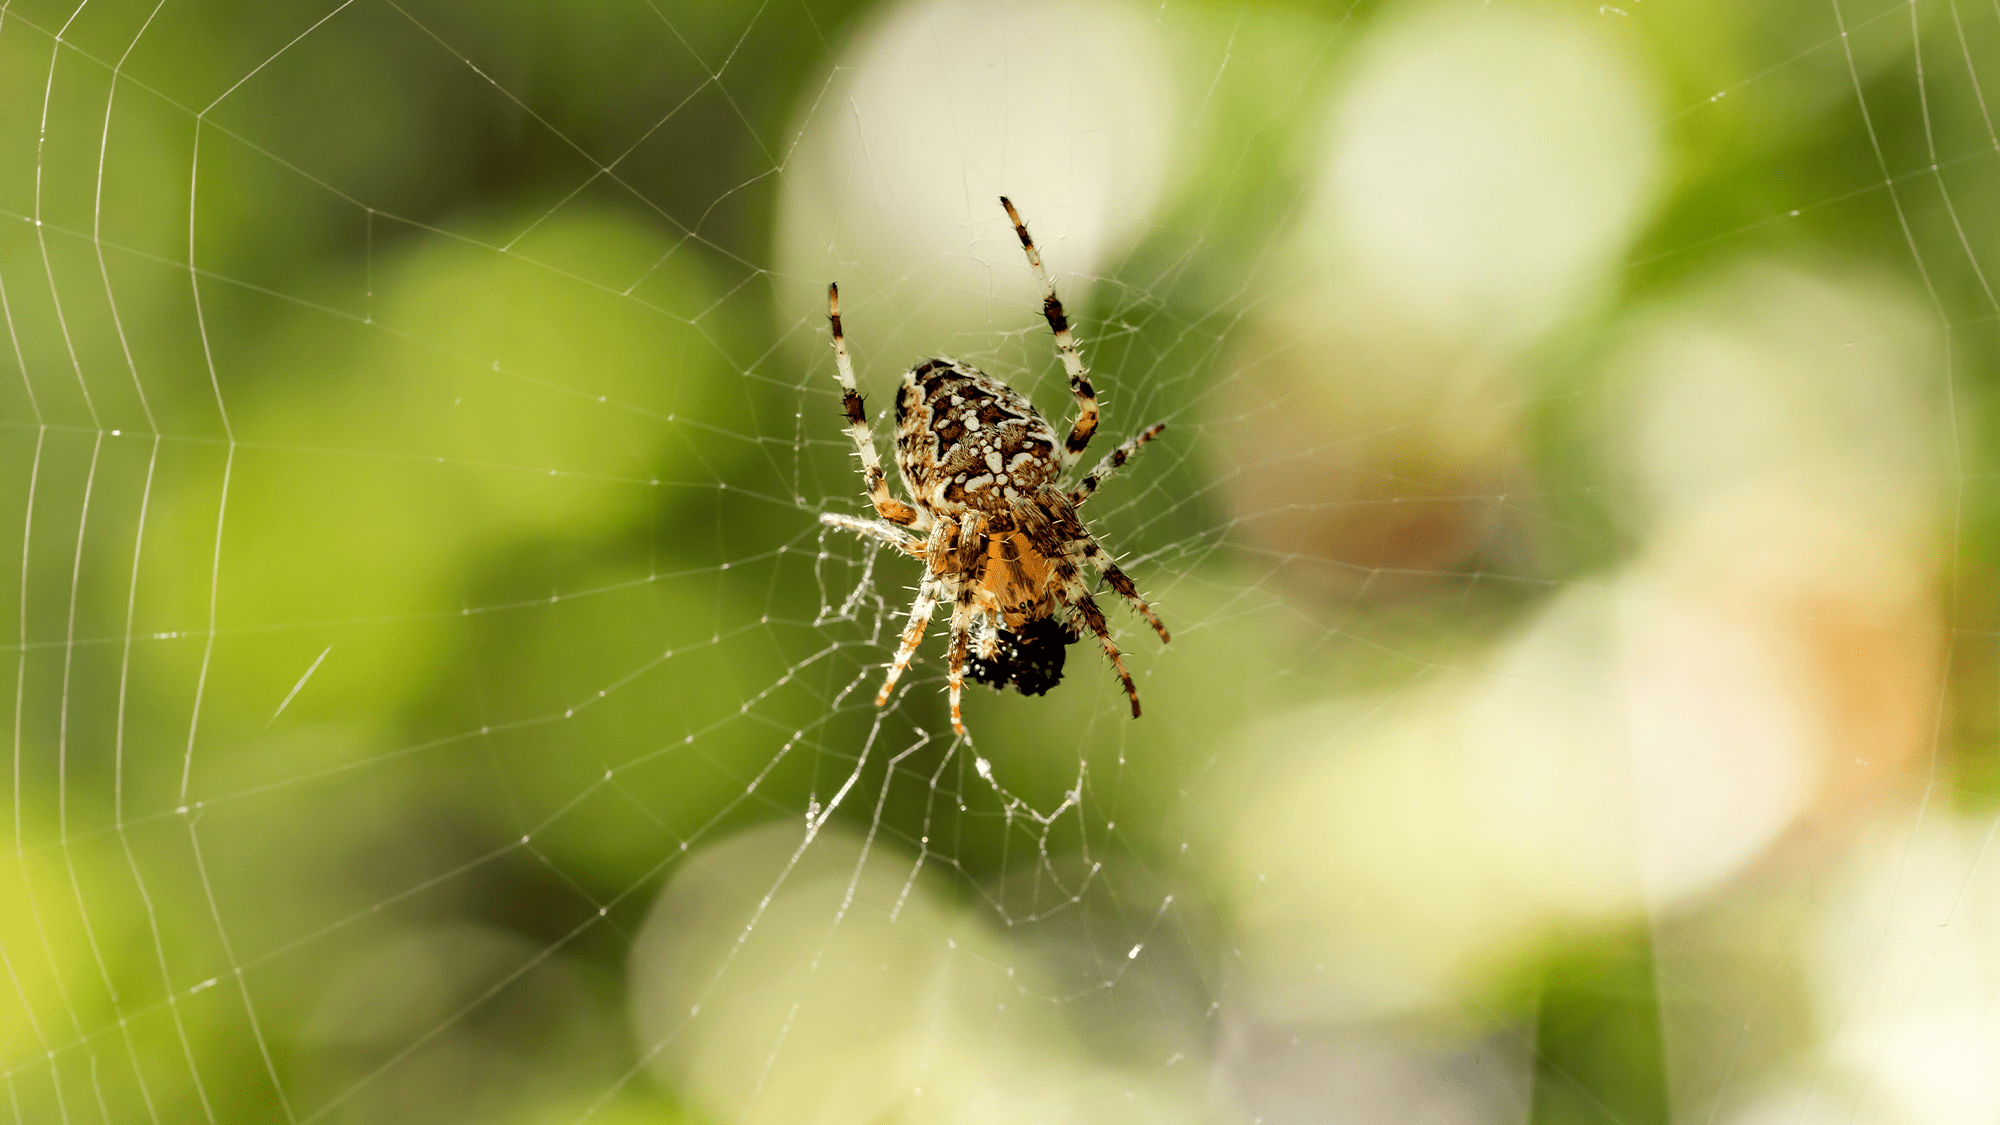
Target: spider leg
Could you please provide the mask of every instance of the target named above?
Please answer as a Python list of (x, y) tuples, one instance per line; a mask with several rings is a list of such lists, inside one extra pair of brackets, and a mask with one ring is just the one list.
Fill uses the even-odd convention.
[(958, 540), (951, 564), (956, 587), (956, 594), (951, 619), (947, 666), (951, 720), (954, 732), (961, 737), (965, 734), (961, 708), (962, 689), (969, 645), (971, 626), (975, 616), (975, 598), (982, 573), (987, 541), (984, 521), (969, 513), (958, 525)]
[(843, 390), (843, 409), (848, 422), (848, 430), (857, 448), (869, 497), (877, 513), (884, 519), (894, 524), (924, 528), (929, 524), (922, 511), (891, 496), (869, 424), (862, 397), (858, 389), (845, 343), (838, 303), (837, 285), (829, 285), (829, 320), (836, 361), (836, 377)]
[(912, 606), (908, 624), (902, 635), (900, 646), (894, 657), (889, 671), (875, 701), (877, 707), (885, 705), (895, 685), (908, 666), (921, 641), (942, 589), (952, 580), (932, 575), (928, 569), (920, 584), (918, 595)]
[(1085, 558), (1102, 573), (1113, 590), (1132, 604), (1134, 608), (1158, 633), (1163, 643), (1169, 643), (1171, 638), (1168, 630), (1148, 604), (1141, 598), (1132, 579), (1119, 568), (1094, 540), (1085, 538), (1073, 546), (1074, 553)]
[(1004, 625), (1003, 616), (996, 610), (989, 609), (983, 612), (984, 629), (977, 638), (975, 651), (979, 659), (991, 662), (999, 655), (999, 635)]
[(1097, 428), (1099, 413), (1095, 394), (1077, 344), (1070, 332), (1065, 312), (1057, 294), (1054, 280), (1045, 270), (1038, 251), (1024, 223), (1010, 200), (1003, 195), (1000, 200), (1024, 249), (1034, 276), (1043, 290), (1045, 318), (1052, 330), (1072, 390), (1078, 402), (1079, 412), (1066, 439), (1061, 458), (1061, 467), (1066, 471), (1079, 459)]
[(1123, 664), (1120, 651), (1111, 636), (1104, 614), (1089, 593), (1074, 565), (1065, 556), (1055, 560), (1056, 593), (1059, 599), (1077, 611), (1091, 631), (1096, 635), (1105, 654), (1112, 664), (1131, 703), (1132, 714), (1135, 719), (1142, 713), (1134, 681)]
[(962, 736), (966, 733), (962, 718), (961, 697), (970, 641), (971, 625), (975, 615), (973, 604), (974, 584), (968, 581), (961, 583), (951, 617), (948, 656), (948, 684), (951, 722), (955, 734)]
[(925, 555), (922, 538), (894, 524), (878, 520), (869, 520), (836, 513), (822, 513), (819, 518), (823, 524), (882, 541), (910, 555), (921, 558)]
[(1119, 469), (1142, 447), (1160, 434), (1166, 427), (1166, 422), (1160, 422), (1142, 431), (1112, 451), (1091, 470), (1067, 496), (1071, 505), (1078, 505), (1091, 496), (1100, 484)]

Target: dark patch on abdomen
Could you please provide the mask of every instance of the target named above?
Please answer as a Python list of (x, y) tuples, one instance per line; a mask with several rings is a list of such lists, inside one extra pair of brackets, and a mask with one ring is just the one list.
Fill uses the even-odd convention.
[(1002, 630), (998, 635), (998, 651), (990, 663), (973, 654), (968, 663), (967, 676), (976, 682), (988, 684), (999, 690), (1011, 687), (1028, 696), (1043, 695), (1061, 681), (1068, 645), (1075, 643), (1079, 637), (1050, 615), (1029, 621), (1018, 630)]

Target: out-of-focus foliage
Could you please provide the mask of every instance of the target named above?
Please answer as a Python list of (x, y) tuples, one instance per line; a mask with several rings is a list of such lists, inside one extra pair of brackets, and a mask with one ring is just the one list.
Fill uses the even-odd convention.
[[(1988, 845), (2000, 799), (1992, 417), (2000, 277), (2000, 10), (1952, 0), (1214, 2), (890, 0), (881, 3), (13, 0), (0, 15), (0, 554), (14, 683), (0, 852), (0, 1113), (26, 1121), (916, 1121), (1991, 1122), (2000, 1098), (2000, 898)], [(886, 449), (888, 391), (910, 360), (951, 353), (1069, 411), (1033, 282), (994, 196), (1020, 203), (1058, 279), (1106, 408), (1098, 450), (1161, 418), (1171, 428), (1085, 511), (1176, 632), (1166, 649), (1111, 608), (1147, 709), (1136, 723), (1089, 643), (1047, 698), (972, 693), (967, 743), (944, 722), (941, 622), (891, 709), (869, 706), (916, 584), (916, 564), (819, 527), (820, 511), (864, 512), (826, 350), (824, 284), (841, 282), (847, 333)]]

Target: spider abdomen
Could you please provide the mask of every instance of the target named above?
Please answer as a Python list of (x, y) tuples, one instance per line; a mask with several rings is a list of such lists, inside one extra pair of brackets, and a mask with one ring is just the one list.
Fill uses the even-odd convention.
[(935, 358), (912, 367), (906, 374), (896, 402), (896, 462), (909, 493), (939, 514), (949, 515), (971, 509), (998, 515), (1026, 502), (1057, 480), (1060, 470), (1058, 435), (1028, 400), (1003, 382), (964, 363)]

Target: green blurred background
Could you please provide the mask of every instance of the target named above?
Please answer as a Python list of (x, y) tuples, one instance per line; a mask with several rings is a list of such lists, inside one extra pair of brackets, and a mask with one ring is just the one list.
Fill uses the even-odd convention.
[[(1961, 1), (861, 2), (8, 0), (0, 14), (0, 500), (13, 676), (0, 847), (0, 1120), (39, 1121), (884, 1121), (1991, 1122), (2000, 1111), (2000, 824), (1992, 414), (2000, 311), (2000, 6)], [(1099, 451), (1158, 419), (1170, 426), (1085, 512), (1176, 633), (1169, 647), (1105, 595), (1147, 709), (1138, 721), (1088, 645), (1047, 698), (971, 691), (966, 741), (946, 721), (940, 621), (890, 707), (871, 707), (918, 569), (817, 521), (866, 508), (833, 377), (821, 294), (840, 281), (849, 340), (874, 407), (912, 360), (949, 353), (1009, 380), (1058, 420), (1071, 408), (1030, 280), (994, 197), (1018, 202), (1058, 278), (1106, 408)]]

